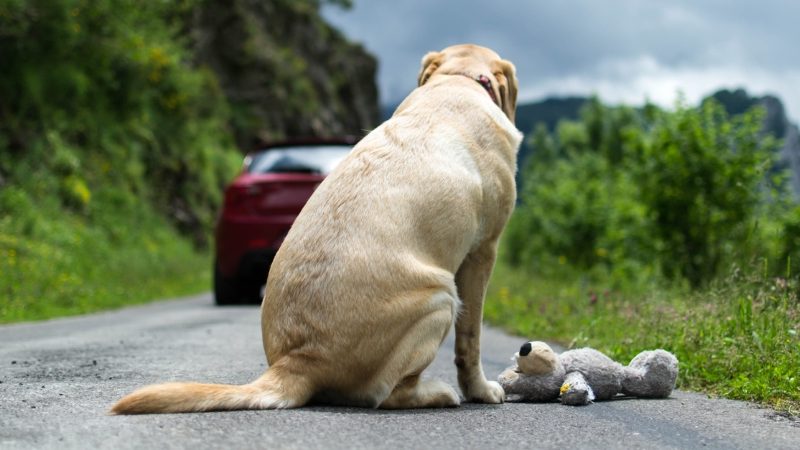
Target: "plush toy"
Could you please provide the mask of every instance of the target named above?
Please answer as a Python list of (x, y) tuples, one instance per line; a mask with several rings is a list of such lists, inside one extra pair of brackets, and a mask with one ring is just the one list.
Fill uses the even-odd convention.
[(669, 396), (674, 388), (678, 372), (678, 360), (673, 354), (664, 350), (645, 351), (638, 354), (626, 368), (599, 351), (589, 348), (570, 350), (558, 355), (544, 342), (533, 341), (524, 344), (512, 359), (517, 363), (499, 375), (499, 381), (510, 400), (539, 402), (556, 400), (560, 395), (562, 404), (573, 405), (585, 405), (595, 400), (607, 400), (621, 393), (628, 396), (648, 398), (664, 398)]

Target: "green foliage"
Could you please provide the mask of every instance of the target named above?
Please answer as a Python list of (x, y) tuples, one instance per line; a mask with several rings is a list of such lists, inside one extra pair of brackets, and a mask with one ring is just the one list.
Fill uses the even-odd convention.
[(676, 354), (680, 362), (678, 388), (704, 391), (731, 398), (758, 402), (800, 416), (800, 300), (797, 295), (798, 287), (785, 279), (765, 277), (761, 274), (748, 277), (734, 276), (695, 292), (682, 290), (618, 291), (609, 284), (568, 281), (564, 278), (532, 278), (524, 271), (512, 268), (501, 261), (496, 269), (488, 292), (484, 315), (488, 321), (526, 338), (556, 341), (568, 348), (591, 346), (624, 363), (643, 350), (663, 348)]
[(83, 212), (64, 213), (58, 199), (43, 199), (39, 201), (21, 189), (12, 186), (0, 189), (0, 209), (17, 211), (15, 215), (0, 215), (0, 323), (42, 319), (89, 312), (207, 290), (210, 283), (210, 259), (208, 253), (198, 251), (145, 204), (123, 196), (121, 191), (108, 187), (96, 189), (92, 195), (91, 220), (87, 220)]
[(665, 111), (648, 104), (641, 112), (625, 107), (605, 107), (596, 97), (585, 104), (580, 122), (562, 121), (552, 135), (541, 125), (530, 138), (534, 152), (522, 174), (521, 201), (504, 237), (510, 263), (547, 275), (565, 270), (564, 265), (599, 279), (609, 278), (616, 283), (640, 283), (660, 274), (670, 282), (686, 282), (696, 287), (708, 282), (735, 263), (745, 262), (768, 249), (769, 229), (757, 229), (757, 223), (766, 221), (769, 208), (763, 206), (770, 190), (764, 173), (771, 167), (776, 141), (760, 135), (761, 111), (756, 109), (731, 119), (715, 101), (706, 101), (699, 110), (678, 103), (674, 111)]
[(0, 265), (0, 321), (28, 320), (82, 312), (207, 288), (209, 267), (207, 245), (225, 183), (233, 177), (242, 159), (233, 142), (250, 151), (252, 143), (278, 136), (353, 133), (372, 126), (377, 96), (374, 81), (375, 60), (359, 46), (351, 44), (318, 15), (322, 5), (348, 8), (351, 0), (276, 0), (263, 2), (214, 0), (141, 1), (135, 0), (0, 0)]
[(773, 140), (760, 136), (761, 113), (760, 109), (729, 119), (723, 109), (715, 101), (708, 101), (698, 110), (679, 107), (674, 113), (657, 113), (648, 145), (643, 146), (639, 180), (643, 200), (653, 220), (652, 230), (660, 246), (659, 257), (666, 275), (670, 278), (684, 277), (695, 287), (715, 277), (724, 263), (733, 261), (736, 253), (752, 242), (750, 237), (758, 219), (757, 208), (765, 196), (759, 187), (764, 181), (765, 169), (771, 166), (775, 145)]
[[(0, 322), (37, 319), (79, 313), (209, 288), (208, 252), (192, 247), (206, 245), (224, 183), (232, 177), (240, 161), (227, 128), (228, 107), (211, 72), (193, 65), (183, 30), (183, 17), (200, 1), (142, 2), (131, 0), (0, 0), (0, 148)], [(174, 227), (193, 238), (189, 242)]]
[(145, 198), (203, 245), (224, 185), (236, 169), (237, 159), (227, 127), (227, 107), (212, 75), (205, 70), (193, 67), (181, 30), (181, 18), (197, 1), (141, 2), (130, 0), (45, 0), (15, 1), (0, 1), (0, 48), (4, 69), (0, 74), (0, 173), (14, 183), (45, 195), (59, 196), (63, 207), (92, 215), (92, 187), (112, 183), (123, 193)]

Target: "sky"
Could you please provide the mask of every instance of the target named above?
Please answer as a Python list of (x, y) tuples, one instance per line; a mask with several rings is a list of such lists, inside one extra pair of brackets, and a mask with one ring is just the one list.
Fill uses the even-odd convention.
[(792, 121), (800, 121), (800, 0), (483, 0), (353, 0), (353, 9), (325, 6), (322, 14), (349, 38), (360, 43), (379, 60), (378, 82), (382, 105), (401, 101), (414, 88), (422, 56), (429, 51), (467, 42), (488, 46), (516, 65), (520, 89), (519, 102), (537, 101), (550, 96), (598, 94), (605, 102), (641, 105), (646, 99), (669, 108), (680, 92), (690, 104), (721, 88), (744, 88), (752, 95), (772, 94), (781, 98)]

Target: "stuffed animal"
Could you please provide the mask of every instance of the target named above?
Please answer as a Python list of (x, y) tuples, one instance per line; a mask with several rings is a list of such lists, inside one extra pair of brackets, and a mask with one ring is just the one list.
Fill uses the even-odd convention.
[(607, 400), (619, 394), (645, 398), (667, 398), (674, 388), (678, 372), (678, 360), (673, 354), (664, 350), (645, 351), (638, 354), (626, 368), (599, 351), (589, 348), (570, 350), (557, 355), (547, 343), (536, 341), (525, 343), (512, 359), (517, 363), (499, 375), (499, 381), (510, 400), (539, 402), (556, 400), (560, 395), (562, 404), (573, 405), (585, 405), (595, 400)]

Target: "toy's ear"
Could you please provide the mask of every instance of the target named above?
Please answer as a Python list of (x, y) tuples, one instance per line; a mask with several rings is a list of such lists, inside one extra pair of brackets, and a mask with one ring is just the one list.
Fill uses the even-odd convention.
[(542, 375), (550, 373), (555, 370), (557, 362), (557, 356), (550, 346), (543, 342), (536, 341), (526, 343), (520, 348), (520, 352), (516, 355), (517, 363), (519, 370), (523, 373), (531, 375)]

